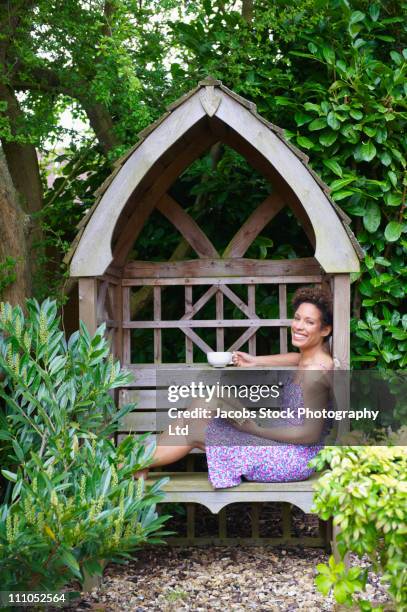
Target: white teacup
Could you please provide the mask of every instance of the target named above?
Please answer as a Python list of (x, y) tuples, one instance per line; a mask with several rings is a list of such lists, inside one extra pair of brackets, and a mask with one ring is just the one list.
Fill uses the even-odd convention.
[(214, 367), (224, 367), (228, 365), (232, 364), (232, 352), (221, 352), (218, 351), (214, 352), (207, 352), (207, 359), (209, 364)]

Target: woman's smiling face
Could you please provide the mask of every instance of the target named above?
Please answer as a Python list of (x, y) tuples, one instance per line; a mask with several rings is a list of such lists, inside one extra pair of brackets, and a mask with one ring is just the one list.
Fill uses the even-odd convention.
[(301, 349), (310, 348), (322, 343), (325, 337), (329, 335), (331, 328), (330, 326), (322, 327), (322, 320), (321, 313), (318, 307), (311, 303), (303, 302), (297, 309), (294, 315), (294, 319), (291, 326), (292, 340), (292, 345)]

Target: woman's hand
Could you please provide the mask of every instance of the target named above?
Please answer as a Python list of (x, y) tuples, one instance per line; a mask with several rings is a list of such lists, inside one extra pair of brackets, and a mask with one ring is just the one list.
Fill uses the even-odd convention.
[(234, 427), (240, 431), (254, 435), (259, 435), (259, 427), (255, 421), (255, 420), (249, 418), (247, 419), (241, 419), (232, 421)]
[(252, 367), (257, 365), (257, 361), (256, 357), (244, 352), (240, 351), (234, 351), (232, 357), (232, 361), (235, 366), (240, 367)]

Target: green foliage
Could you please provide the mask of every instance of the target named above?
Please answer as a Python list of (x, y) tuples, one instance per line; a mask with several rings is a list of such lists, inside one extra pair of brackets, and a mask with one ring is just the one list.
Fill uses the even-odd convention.
[[(405, 21), (403, 15), (404, 1), (380, 5), (355, 0), (351, 2), (330, 2), (302, 1), (289, 9), (284, 1), (255, 4), (253, 23), (245, 24), (237, 12), (212, 8), (210, 12), (196, 8), (195, 18), (186, 23), (173, 22), (174, 43), (178, 46), (184, 63), (175, 65), (173, 71), (174, 80), (181, 74), (186, 89), (207, 71), (222, 80), (231, 88), (255, 101), (260, 112), (268, 119), (286, 128), (286, 135), (301, 148), (306, 149), (313, 167), (331, 187), (333, 198), (353, 220), (352, 227), (366, 253), (361, 272), (353, 282), (353, 333), (359, 324), (370, 325), (371, 316), (381, 321), (383, 344), (379, 349), (369, 336), (356, 335), (352, 344), (354, 362), (396, 368), (405, 366), (405, 347), (400, 349), (398, 335), (403, 334), (402, 320), (390, 323), (393, 313), (401, 312), (406, 290), (405, 272), (406, 234), (407, 230), (405, 201), (406, 187), (405, 169), (406, 79)], [(297, 243), (293, 235), (292, 245), (296, 248)]]
[(157, 517), (154, 506), (161, 499), (160, 488), (162, 481), (145, 492), (141, 479), (135, 488), (131, 473), (149, 464), (151, 449), (147, 449), (145, 437), (127, 438), (116, 447), (110, 439), (122, 417), (134, 407), (131, 403), (117, 411), (110, 391), (129, 382), (129, 375), (120, 370), (120, 364), (109, 355), (109, 344), (103, 336), (104, 325), (91, 337), (84, 326), (66, 342), (60, 327), (55, 302), (47, 300), (40, 305), (34, 300), (27, 300), (25, 316), (21, 308), (2, 303), (0, 307), (0, 370), (6, 378), (0, 390), (5, 407), (0, 414), (0, 438), (2, 442), (2, 473), (8, 485), (3, 493), (3, 504), (0, 508), (0, 572), (4, 588), (15, 590), (56, 590), (75, 578), (82, 580), (84, 571), (92, 575), (100, 571), (99, 561), (120, 559), (145, 541), (158, 541), (150, 535), (159, 530), (166, 517)]
[[(382, 574), (382, 579), (395, 603), (397, 610), (404, 610), (407, 603), (407, 557), (405, 543), (407, 531), (407, 488), (405, 479), (407, 471), (407, 456), (404, 446), (356, 446), (336, 448), (326, 447), (311, 463), (319, 470), (330, 468), (321, 475), (315, 486), (314, 509), (323, 520), (332, 518), (341, 531), (337, 537), (339, 551), (342, 556), (348, 551), (354, 552), (360, 558), (367, 554), (375, 571)], [(328, 565), (320, 564), (317, 568), (316, 586), (326, 596), (332, 588), (335, 599), (342, 604), (358, 603), (361, 610), (372, 610), (368, 600), (354, 600), (355, 592), (363, 591), (366, 585), (367, 573), (357, 566), (347, 570), (342, 562), (337, 565), (331, 557)], [(399, 445), (405, 443), (405, 431), (400, 431)]]
[(15, 259), (11, 257), (7, 256), (4, 261), (0, 262), (0, 300), (4, 293), (6, 288), (14, 283), (16, 279), (16, 275), (15, 268), (17, 263)]

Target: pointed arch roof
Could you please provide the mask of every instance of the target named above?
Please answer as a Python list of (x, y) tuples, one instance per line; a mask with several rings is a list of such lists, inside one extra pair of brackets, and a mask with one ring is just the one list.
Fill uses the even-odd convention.
[(70, 265), (70, 273), (72, 277), (102, 276), (113, 262), (112, 245), (113, 236), (120, 216), (138, 185), (157, 162), (171, 147), (204, 119), (208, 117), (225, 125), (258, 152), (274, 169), (295, 195), (311, 224), (315, 237), (315, 258), (326, 273), (354, 272), (359, 270), (359, 261), (365, 255), (350, 228), (351, 220), (329, 196), (330, 189), (308, 164), (309, 157), (285, 139), (283, 129), (269, 122), (257, 113), (256, 105), (227, 88), (221, 81), (208, 77), (187, 93), (167, 107), (167, 111), (156, 121), (140, 132), (138, 142), (115, 162), (114, 171), (95, 192), (96, 200), (78, 225), (78, 232), (64, 261)]

